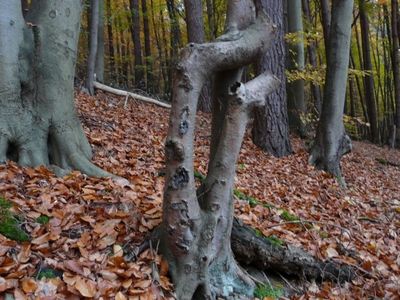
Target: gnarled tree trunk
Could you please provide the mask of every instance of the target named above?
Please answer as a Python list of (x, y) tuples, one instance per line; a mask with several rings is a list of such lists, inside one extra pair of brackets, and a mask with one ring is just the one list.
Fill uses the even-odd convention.
[[(251, 110), (254, 106), (263, 104), (266, 96), (275, 88), (277, 81), (273, 76), (264, 74), (245, 84), (237, 82), (229, 87), (229, 97), (224, 99), (226, 105), (218, 133), (219, 139), (210, 159), (208, 175), (197, 197), (195, 188), (193, 162), (193, 148), (196, 108), (201, 89), (208, 78), (217, 72), (237, 69), (254, 61), (265, 49), (270, 42), (273, 32), (273, 27), (264, 16), (260, 16), (255, 24), (242, 31), (238, 30), (240, 23), (232, 22), (231, 30), (224, 37), (215, 43), (203, 44), (190, 44), (181, 53), (181, 58), (175, 70), (174, 85), (174, 93), (170, 118), (170, 126), (166, 142), (167, 172), (163, 212), (162, 239), (163, 253), (168, 260), (178, 299), (190, 299), (199, 297), (214, 298), (218, 296), (231, 297), (236, 294), (252, 296), (254, 284), (241, 270), (235, 261), (230, 246), (230, 241), (233, 218), (233, 199), (232, 195), (235, 173), (235, 166)], [(240, 13), (234, 10), (238, 18)]]
[(80, 23), (81, 0), (62, 1), (58, 0), (39, 0), (33, 2), (26, 16), (27, 24), (22, 16), (21, 1), (0, 0), (0, 159), (1, 163), (10, 158), (25, 166), (56, 165), (58, 169), (78, 169), (90, 175), (106, 176), (110, 175), (90, 163), (91, 149), (75, 112), (73, 99), (74, 93), (73, 84)]

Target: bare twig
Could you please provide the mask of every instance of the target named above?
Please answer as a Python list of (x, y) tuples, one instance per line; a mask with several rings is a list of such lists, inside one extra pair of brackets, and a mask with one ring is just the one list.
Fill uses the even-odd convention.
[(158, 105), (159, 106), (166, 108), (170, 108), (172, 106), (168, 104), (157, 100), (152, 98), (147, 97), (137, 94), (122, 90), (110, 87), (110, 86), (105, 85), (98, 82), (94, 82), (94, 87), (101, 90), (120, 96), (124, 96), (126, 97), (125, 102), (125, 107), (129, 97), (142, 101)]

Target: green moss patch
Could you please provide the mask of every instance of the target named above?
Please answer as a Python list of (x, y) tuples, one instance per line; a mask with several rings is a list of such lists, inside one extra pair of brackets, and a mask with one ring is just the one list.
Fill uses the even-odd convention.
[(21, 229), (21, 220), (10, 211), (11, 206), (12, 208), (12, 203), (8, 201), (3, 198), (0, 198), (0, 234), (1, 234), (10, 239), (15, 241), (22, 242), (29, 241), (29, 235), (25, 231)]
[(294, 221), (299, 221), (300, 219), (299, 217), (285, 210), (280, 214), (280, 217), (284, 220), (289, 222)]
[(260, 299), (264, 299), (266, 297), (270, 298), (277, 299), (283, 296), (284, 294), (283, 288), (281, 286), (277, 286), (275, 287), (270, 284), (258, 284), (254, 292), (254, 296)]
[(43, 225), (48, 224), (50, 220), (50, 217), (49, 217), (45, 215), (42, 215), (36, 219), (36, 222)]

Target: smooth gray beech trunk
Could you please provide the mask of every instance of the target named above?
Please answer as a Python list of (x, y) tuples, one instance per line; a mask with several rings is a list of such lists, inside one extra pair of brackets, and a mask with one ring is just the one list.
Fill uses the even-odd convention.
[[(305, 62), (303, 34), (302, 1), (300, 0), (287, 0), (287, 32), (296, 34), (296, 40), (288, 42), (288, 69), (292, 71), (304, 71)], [(301, 136), (305, 136), (305, 125), (302, 119), (306, 111), (306, 106), (304, 94), (304, 80), (299, 79), (288, 83), (287, 84), (287, 100), (289, 123), (292, 130)]]
[(284, 36), (285, 32), (284, 25), (284, 13), (282, 0), (260, 0), (261, 7), (272, 20), (276, 27), (275, 39), (272, 44), (267, 50), (259, 59), (257, 63), (257, 73), (259, 74), (267, 71), (273, 73), (282, 83), (274, 92), (270, 94), (266, 100), (266, 105), (260, 108), (255, 110), (255, 115), (252, 130), (252, 138), (254, 143), (265, 151), (277, 157), (289, 155), (292, 151), (290, 143), (287, 111), (285, 63), (285, 45)]
[[(193, 160), (193, 146), (197, 103), (204, 83), (214, 74), (238, 69), (253, 62), (263, 52), (270, 43), (273, 35), (273, 27), (264, 15), (260, 14), (255, 23), (244, 30), (239, 9), (230, 9), (237, 17), (230, 15), (230, 30), (216, 42), (203, 44), (190, 44), (182, 50), (179, 62), (175, 69), (174, 78), (172, 107), (170, 117), (170, 125), (166, 142), (167, 173), (164, 195), (162, 232), (161, 237), (163, 254), (168, 261), (177, 296), (179, 300), (194, 299), (214, 299), (219, 296), (232, 300), (235, 294), (244, 297), (252, 297), (254, 284), (235, 262), (230, 245), (230, 240), (233, 218), (233, 189), (236, 163), (248, 120), (253, 107), (264, 104), (265, 98), (278, 85), (278, 80), (271, 75), (263, 74), (245, 84), (237, 82), (227, 88), (227, 96), (222, 99), (225, 103), (224, 113), (219, 115), (221, 127), (212, 133), (218, 135), (218, 140), (212, 139), (215, 144), (210, 158), (208, 174), (203, 185), (196, 195)], [(241, 5), (247, 1), (231, 1), (231, 5)]]
[(96, 60), (98, 48), (98, 40), (99, 18), (99, 0), (90, 0), (90, 24), (89, 47), (89, 52), (87, 62), (87, 70), (86, 87), (90, 95), (94, 95), (94, 86), (95, 74)]
[(315, 140), (310, 157), (310, 163), (314, 164), (317, 168), (322, 169), (332, 174), (338, 178), (340, 183), (344, 186), (344, 181), (341, 174), (340, 161), (342, 156), (351, 150), (351, 141), (345, 131), (343, 123), (343, 111), (345, 103), (347, 81), (350, 51), (351, 33), (352, 15), (354, 0), (338, 0), (333, 2), (329, 38), (330, 36), (327, 63), (327, 67), (322, 110)]
[(106, 176), (110, 175), (92, 164), (90, 160), (92, 152), (74, 108), (74, 90), (73, 85), (80, 23), (81, 1), (77, 0), (66, 1), (58, 0), (38, 0), (33, 2), (27, 14), (25, 23), (22, 13), (20, 1), (0, 0), (0, 161), (4, 162), (9, 158), (24, 166), (55, 165), (55, 171), (78, 169), (89, 175), (100, 176)]

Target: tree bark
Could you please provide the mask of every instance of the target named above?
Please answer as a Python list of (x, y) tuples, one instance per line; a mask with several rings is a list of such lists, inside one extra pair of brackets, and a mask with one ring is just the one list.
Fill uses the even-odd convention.
[(369, 22), (367, 14), (365, 8), (365, 0), (359, 0), (360, 14), (361, 39), (362, 41), (363, 68), (363, 70), (369, 72), (368, 74), (364, 76), (364, 89), (368, 116), (369, 116), (370, 129), (371, 133), (371, 141), (379, 144), (380, 140), (378, 128), (378, 119), (375, 98), (374, 78), (373, 78), (370, 46), (369, 35)]
[[(257, 22), (244, 31), (236, 31), (234, 40), (230, 33), (218, 42), (207, 44), (191, 44), (182, 50), (181, 59), (175, 70), (174, 91), (169, 128), (166, 145), (167, 168), (166, 187), (164, 192), (162, 250), (169, 263), (171, 276), (174, 282), (177, 298), (183, 300), (201, 297), (214, 299), (218, 296), (231, 297), (236, 293), (250, 297), (253, 293), (254, 284), (241, 270), (235, 262), (230, 246), (230, 236), (233, 219), (233, 207), (232, 194), (235, 172), (235, 165), (252, 107), (263, 104), (266, 96), (277, 84), (277, 80), (270, 75), (263, 74), (246, 84), (237, 83), (230, 87), (228, 103), (220, 132), (220, 139), (213, 156), (210, 160), (210, 168), (204, 184), (205, 191), (198, 199), (196, 195), (193, 171), (193, 154), (194, 128), (197, 103), (201, 89), (207, 79), (216, 72), (233, 70), (250, 63), (265, 50), (271, 39), (273, 28), (264, 16), (260, 16)], [(234, 25), (239, 28), (238, 22)]]
[(270, 16), (272, 21), (276, 25), (275, 38), (271, 47), (262, 55), (257, 64), (257, 74), (261, 74), (267, 71), (272, 73), (280, 80), (281, 84), (278, 88), (269, 95), (265, 102), (266, 106), (255, 110), (255, 116), (252, 129), (252, 138), (254, 143), (265, 151), (277, 157), (287, 156), (292, 152), (290, 142), (288, 126), (288, 122), (286, 98), (285, 51), (283, 13), (283, 4), (281, 0), (261, 0), (262, 8)]
[(325, 85), (323, 105), (314, 145), (311, 151), (310, 162), (320, 169), (327, 171), (337, 177), (342, 185), (345, 184), (341, 173), (340, 164), (340, 160), (343, 155), (351, 151), (351, 142), (345, 131), (343, 123), (343, 112), (345, 101), (348, 72), (350, 47), (353, 0), (338, 0), (333, 3), (332, 10), (332, 17), (329, 36), (330, 36)]
[(87, 61), (87, 70), (86, 87), (90, 95), (94, 95), (94, 88), (93, 83), (95, 80), (95, 69), (97, 52), (98, 42), (99, 17), (99, 0), (90, 0), (90, 36), (89, 49), (89, 53)]
[(140, 23), (139, 4), (139, 0), (130, 0), (131, 18), (131, 33), (134, 46), (134, 54), (135, 76), (135, 86), (138, 88), (143, 88), (144, 71), (142, 57), (142, 51), (140, 35)]
[[(318, 64), (317, 59), (317, 45), (316, 41), (312, 40), (314, 41), (309, 41), (309, 43), (307, 47), (308, 51), (309, 62), (313, 69), (317, 69)], [(311, 89), (314, 100), (314, 106), (315, 108), (317, 113), (319, 114), (321, 110), (322, 102), (321, 90), (319, 85), (313, 84), (311, 81)], [(312, 19), (310, 9), (310, 5), (308, 0), (303, 0), (302, 3), (303, 3), (303, 7), (304, 13), (308, 23), (308, 26), (312, 26)]]
[(145, 48), (145, 52), (146, 74), (146, 90), (151, 93), (153, 93), (154, 89), (152, 63), (153, 57), (152, 59), (151, 44), (151, 40), (149, 22), (149, 17), (147, 7), (147, 0), (142, 0), (141, 2), (142, 6), (143, 28)]
[[(203, 13), (202, 0), (184, 0), (186, 19), (188, 38), (189, 43), (205, 43), (205, 33), (204, 28)], [(202, 89), (198, 105), (198, 109), (204, 112), (211, 112), (211, 83), (207, 82)]]
[(323, 31), (326, 58), (328, 57), (329, 43), (330, 26), (331, 22), (331, 9), (330, 5), (329, 0), (322, 0), (320, 1), (321, 7), (321, 19)]
[(99, 11), (98, 30), (97, 51), (96, 56), (95, 71), (96, 77), (96, 81), (104, 83), (104, 0), (99, 0)]
[(108, 58), (110, 77), (110, 81), (114, 81), (115, 71), (115, 62), (114, 43), (113, 38), (112, 23), (111, 4), (111, 0), (106, 0), (106, 8), (107, 26), (108, 46)]
[(391, 0), (391, 17), (392, 49), (392, 64), (393, 72), (394, 92), (396, 109), (394, 126), (396, 126), (397, 137), (395, 136), (392, 137), (395, 142), (395, 144), (400, 145), (400, 55), (399, 51), (400, 49), (399, 45), (398, 22), (399, 22), (398, 18), (398, 9), (399, 9), (397, 0)]
[[(304, 71), (304, 49), (302, 15), (302, 6), (300, 0), (287, 0), (287, 5), (288, 15), (287, 19), (288, 27), (288, 32), (296, 34), (296, 41), (290, 41), (288, 47), (289, 51), (288, 56), (288, 69), (292, 71)], [(305, 130), (305, 125), (303, 119), (306, 112), (306, 106), (304, 96), (304, 81), (301, 79), (300, 79), (287, 83), (287, 96), (288, 110), (289, 124), (292, 130), (301, 136), (304, 137), (306, 133)]]
[(1, 101), (0, 112), (0, 162), (11, 159), (24, 166), (55, 165), (55, 171), (77, 169), (89, 175), (100, 176), (111, 176), (92, 164), (90, 160), (92, 154), (90, 147), (74, 109), (74, 91), (73, 86), (80, 22), (81, 0), (66, 1), (56, 0), (48, 0), (34, 1), (27, 15), (25, 24), (22, 14), (20, 1), (0, 0), (0, 97)]

